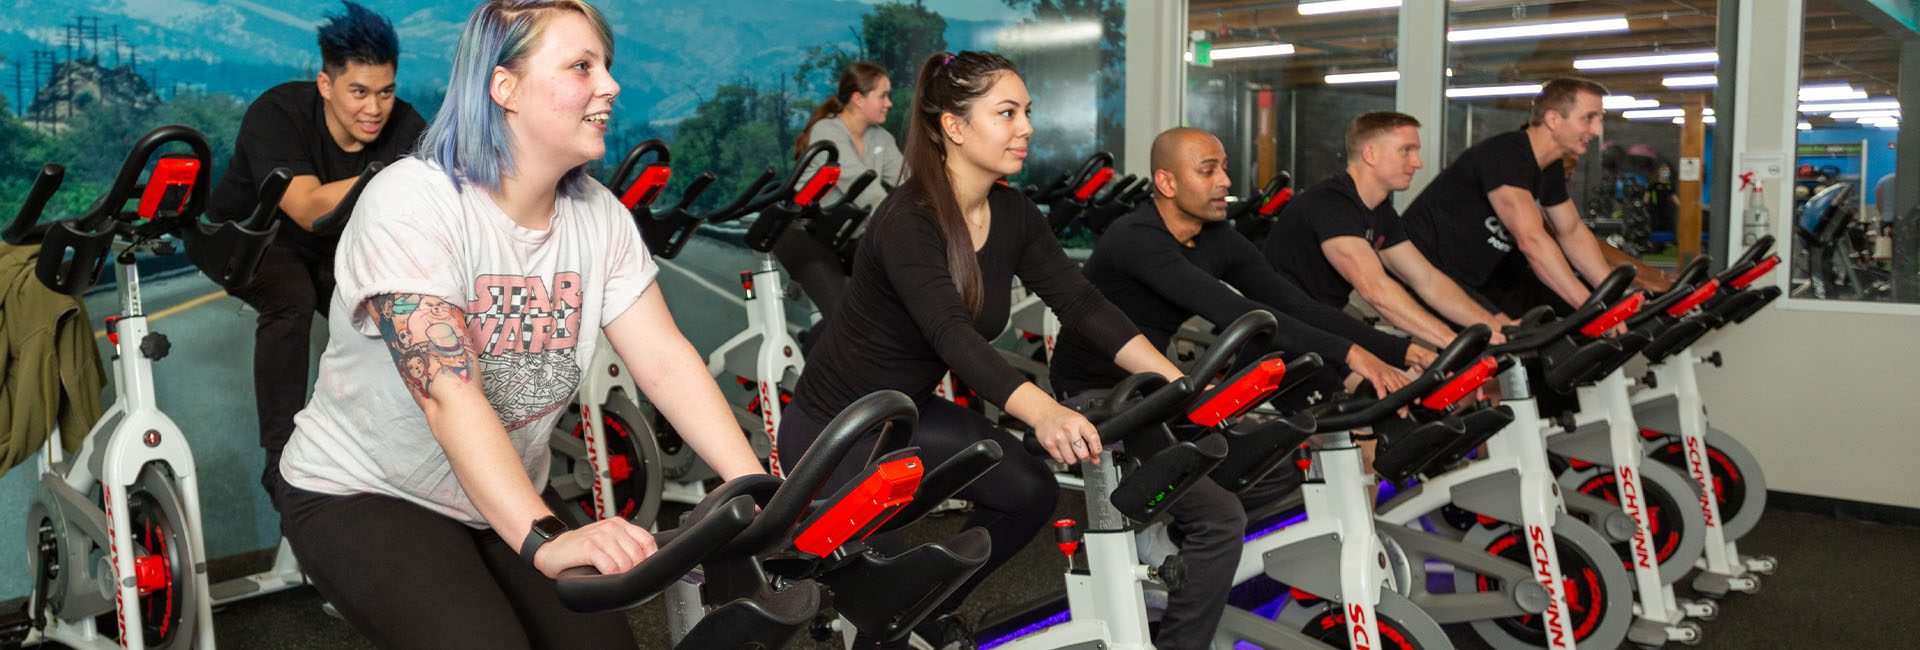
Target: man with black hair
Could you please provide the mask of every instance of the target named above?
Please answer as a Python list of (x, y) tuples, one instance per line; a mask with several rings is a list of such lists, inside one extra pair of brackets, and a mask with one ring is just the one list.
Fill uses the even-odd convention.
[(1408, 237), (1429, 260), (1492, 308), (1514, 318), (1536, 305), (1550, 304), (1563, 311), (1586, 301), (1591, 290), (1584, 280), (1598, 284), (1611, 271), (1599, 241), (1582, 220), (1567, 191), (1562, 156), (1584, 154), (1593, 140), (1602, 136), (1602, 99), (1608, 91), (1595, 81), (1563, 77), (1545, 83), (1533, 103), (1529, 124), (1521, 129), (1499, 134), (1473, 145), (1441, 173), (1414, 200), (1403, 215)]
[(279, 456), (293, 430), (293, 418), (306, 402), (309, 367), (309, 340), (313, 314), (325, 315), (333, 287), (333, 253), (338, 237), (312, 233), (316, 220), (333, 211), (368, 164), (392, 162), (410, 153), (427, 124), (411, 106), (395, 97), (398, 39), (388, 19), (347, 0), (341, 13), (330, 15), (317, 29), (323, 67), (315, 80), (286, 82), (266, 91), (246, 110), (227, 170), (210, 197), (209, 213), (216, 219), (241, 219), (253, 212), (261, 180), (276, 168), (287, 168), (293, 177), (278, 205), (280, 229), (250, 283), (227, 289), (258, 311), (254, 360), (254, 382), (261, 443), (268, 456), (262, 483), (273, 496), (279, 483)]

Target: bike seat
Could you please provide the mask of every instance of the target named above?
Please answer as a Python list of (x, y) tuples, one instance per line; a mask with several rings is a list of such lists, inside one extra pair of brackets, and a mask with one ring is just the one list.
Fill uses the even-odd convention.
[(874, 552), (854, 554), (847, 563), (820, 575), (818, 580), (832, 590), (835, 610), (852, 622), (857, 629), (886, 641), (896, 640), (908, 633), (984, 565), (990, 555), (991, 543), (985, 528), (965, 528), (941, 542), (924, 544), (899, 555), (887, 557)]

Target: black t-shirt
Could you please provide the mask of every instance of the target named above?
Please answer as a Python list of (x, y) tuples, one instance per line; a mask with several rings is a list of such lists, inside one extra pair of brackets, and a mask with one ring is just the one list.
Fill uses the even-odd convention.
[(1277, 270), (1300, 286), (1317, 302), (1335, 308), (1342, 308), (1348, 303), (1353, 287), (1327, 259), (1321, 244), (1336, 237), (1355, 237), (1367, 242), (1377, 252), (1407, 241), (1406, 232), (1390, 200), (1383, 200), (1376, 208), (1368, 209), (1360, 197), (1354, 180), (1347, 172), (1341, 172), (1297, 194), (1281, 212), (1264, 245), (1266, 259)]
[[(1271, 268), (1254, 245), (1226, 222), (1209, 223), (1194, 237), (1194, 247), (1182, 246), (1166, 227), (1153, 203), (1149, 202), (1115, 222), (1099, 240), (1086, 265), (1087, 278), (1133, 322), (1157, 349), (1164, 349), (1181, 325), (1196, 315), (1222, 327), (1250, 311), (1263, 309), (1273, 313), (1280, 325), (1273, 346), (1288, 354), (1319, 353), (1328, 365), (1343, 365), (1348, 349), (1355, 343), (1392, 364), (1403, 363), (1410, 340), (1381, 332), (1333, 308), (1319, 304)], [(1091, 340), (1069, 330), (1058, 338), (1050, 366), (1053, 390), (1064, 396), (1090, 389), (1109, 388), (1126, 376), (1109, 355), (1101, 356)]]
[(976, 254), (981, 273), (984, 303), (977, 317), (970, 317), (947, 266), (944, 241), (933, 210), (911, 189), (894, 191), (880, 204), (858, 249), (845, 301), (810, 354), (796, 389), (795, 405), (819, 422), (826, 422), (852, 402), (874, 391), (896, 389), (917, 400), (926, 399), (948, 369), (990, 403), (1001, 406), (1027, 378), (1007, 363), (988, 342), (1004, 330), (1009, 314), (1012, 279), (1016, 276), (1060, 317), (1063, 329), (1084, 335), (1110, 359), (1139, 331), (1083, 277), (1065, 255), (1038, 209), (1019, 191), (996, 185), (987, 197), (992, 216), (987, 241)]
[[(209, 211), (213, 219), (242, 219), (251, 214), (258, 201), (259, 181), (277, 167), (286, 167), (292, 176), (313, 175), (323, 184), (358, 176), (372, 162), (391, 163), (412, 152), (427, 124), (407, 102), (396, 99), (382, 136), (355, 153), (342, 150), (327, 129), (323, 102), (313, 80), (285, 82), (266, 91), (250, 105), (243, 119), (228, 168), (210, 196)], [(320, 238), (288, 221), (275, 236), (275, 244), (310, 246), (321, 244)], [(285, 213), (276, 211), (278, 218), (287, 219)]]
[(1498, 217), (1487, 194), (1503, 186), (1513, 186), (1530, 192), (1540, 206), (1554, 206), (1568, 201), (1563, 163), (1557, 160), (1541, 169), (1524, 129), (1495, 135), (1471, 147), (1443, 171), (1416, 198), (1403, 216), (1407, 235), (1430, 261), (1465, 287), (1477, 289), (1486, 286), (1498, 268), (1503, 274), (1526, 265), (1501, 264), (1510, 256), (1519, 254), (1513, 238)]

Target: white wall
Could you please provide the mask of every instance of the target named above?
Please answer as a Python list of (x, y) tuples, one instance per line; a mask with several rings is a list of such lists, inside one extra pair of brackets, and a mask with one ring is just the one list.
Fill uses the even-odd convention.
[(1723, 368), (1702, 367), (1700, 381), (1711, 424), (1734, 435), (1754, 453), (1764, 469), (1770, 489), (1920, 509), (1920, 317), (1788, 310), (1775, 304), (1746, 322), (1712, 334), (1694, 348), (1703, 355), (1720, 349), (1726, 362)]

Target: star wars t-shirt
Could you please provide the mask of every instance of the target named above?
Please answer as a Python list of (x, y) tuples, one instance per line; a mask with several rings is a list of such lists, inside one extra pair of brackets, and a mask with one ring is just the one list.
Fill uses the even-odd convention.
[(482, 388), (536, 486), (546, 483), (549, 464), (548, 434), (573, 395), (598, 342), (599, 329), (629, 309), (650, 286), (658, 271), (629, 215), (613, 194), (596, 185), (581, 197), (558, 197), (548, 230), (519, 227), (482, 188), (456, 185), (434, 164), (410, 157), (383, 170), (366, 188), (339, 243), (327, 347), (312, 400), (295, 418), (296, 428), (280, 466), (289, 485), (324, 494), (374, 493), (402, 498), (479, 528), (487, 525), (460, 485), (406, 382), (428, 375), (459, 361), (457, 333), (418, 326), (425, 340), (404, 340), (407, 375), (400, 373), (376, 320), (369, 315), (369, 298), (385, 294), (422, 296), (392, 305), (392, 322), (434, 318), (450, 306), (465, 310), (465, 340), (477, 359)]

